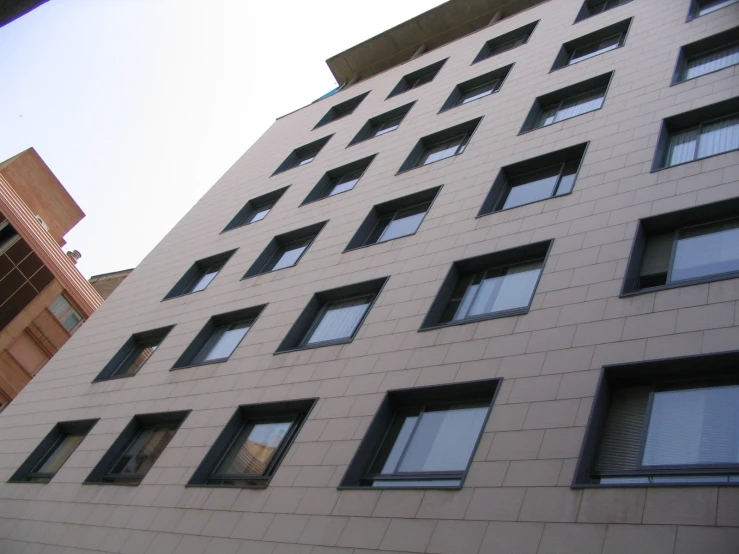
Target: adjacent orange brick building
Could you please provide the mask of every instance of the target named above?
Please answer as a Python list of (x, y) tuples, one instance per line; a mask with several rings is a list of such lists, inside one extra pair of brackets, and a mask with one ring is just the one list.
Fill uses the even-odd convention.
[(102, 302), (102, 298), (74, 266), (74, 257), (63, 253), (61, 249), (65, 244), (64, 235), (78, 223), (85, 215), (35, 150), (31, 148), (0, 164), (0, 409), (6, 406), (94, 311)]

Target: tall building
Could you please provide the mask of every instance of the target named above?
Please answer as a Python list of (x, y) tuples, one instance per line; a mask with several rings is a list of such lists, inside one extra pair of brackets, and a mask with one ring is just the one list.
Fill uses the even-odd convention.
[(102, 302), (99, 295), (74, 266), (78, 252), (63, 253), (64, 237), (85, 215), (32, 147), (0, 164), (0, 409), (4, 408), (61, 347)]
[(92, 276), (89, 280), (90, 283), (101, 296), (103, 299), (107, 299), (112, 293), (125, 279), (134, 269), (128, 269)]
[(341, 89), (276, 121), (164, 239), (0, 417), (0, 545), (3, 552), (321, 554), (642, 554), (735, 554), (739, 549), (739, 142), (739, 2), (726, 0), (452, 0), (328, 60)]

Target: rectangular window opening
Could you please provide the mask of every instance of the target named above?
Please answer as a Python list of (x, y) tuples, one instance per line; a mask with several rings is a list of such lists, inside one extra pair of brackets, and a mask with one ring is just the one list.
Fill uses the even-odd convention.
[(279, 235), (273, 238), (266, 248), (254, 262), (243, 278), (247, 278), (288, 268), (297, 264), (313, 243), (327, 222), (325, 221), (320, 223)]
[(527, 43), (534, 31), (538, 23), (538, 20), (531, 23), (489, 40), (485, 44), (473, 61), (474, 64), (511, 50)]
[(605, 12), (630, 2), (632, 0), (585, 0), (576, 18), (575, 23), (577, 23), (583, 20)]
[(203, 291), (207, 288), (220, 272), (236, 250), (235, 249), (199, 260), (193, 264), (162, 300), (166, 300), (184, 295)]
[(399, 170), (399, 173), (427, 165), (462, 154), (483, 117), (478, 118), (442, 131), (427, 136), (420, 139)]
[(387, 98), (388, 99), (403, 93), (420, 87), (434, 80), (434, 79), (445, 63), (447, 59), (444, 59), (406, 75), (402, 78), (390, 93)]

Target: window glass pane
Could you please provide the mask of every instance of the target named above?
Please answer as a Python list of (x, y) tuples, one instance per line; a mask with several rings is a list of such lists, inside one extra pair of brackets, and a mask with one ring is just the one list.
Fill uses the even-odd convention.
[(457, 103), (459, 105), (465, 104), (489, 95), (496, 91), (498, 86), (498, 79), (481, 85), (462, 93)]
[(395, 214), (388, 214), (378, 219), (377, 223), (368, 238), (365, 244), (373, 244), (377, 243), (379, 238), (384, 232), (387, 227), (391, 222)]
[(377, 241), (379, 243), (415, 233), (423, 219), (429, 206), (429, 202), (420, 205), (402, 210), (396, 213), (394, 217), (385, 228), (382, 234)]
[(135, 374), (152, 355), (158, 346), (156, 343), (155, 345), (145, 346), (136, 346), (116, 370), (112, 376), (131, 375)]
[(489, 272), (487, 277), (482, 281), (473, 301), (464, 317), (469, 317), (524, 307), (528, 306), (541, 270), (542, 261), (522, 264), (507, 268), (505, 274), (501, 275), (497, 272)]
[(563, 101), (554, 118), (554, 122), (565, 120), (601, 108), (605, 93), (605, 89), (600, 89), (596, 91), (588, 93)]
[(699, 16), (707, 14), (727, 6), (731, 5), (739, 0), (707, 0), (701, 1), (699, 0), (699, 6), (700, 6), (698, 14)]
[(280, 248), (271, 261), (266, 266), (265, 271), (273, 271), (288, 267), (295, 265), (300, 257), (307, 248), (311, 241), (312, 237), (289, 243)]
[[(463, 319), (468, 316), (469, 311), (472, 304), (475, 299), (484, 276), (484, 272), (483, 272), (461, 281), (467, 283), (467, 287), (458, 303), (459, 306), (454, 314), (453, 319), (458, 320)], [(455, 298), (451, 300), (454, 302)]]
[(70, 332), (76, 328), (76, 327), (82, 319), (80, 315), (72, 308), (62, 319), (61, 321), (64, 327)]
[(265, 205), (258, 207), (256, 207), (248, 222), (251, 223), (259, 221), (265, 218), (268, 214), (272, 208), (273, 204)]
[(461, 147), (466, 137), (465, 135), (461, 135), (452, 139), (438, 143), (427, 148), (423, 154), (420, 161), (419, 166), (425, 165), (456, 155), (461, 149)]
[(79, 434), (66, 434), (52, 447), (52, 452), (36, 467), (32, 471), (32, 473), (56, 473), (62, 466), (84, 439), (85, 435)]
[[(414, 410), (412, 415), (403, 415), (399, 414), (395, 418), (392, 426), (385, 440), (382, 448), (378, 456), (378, 460), (382, 465), (374, 469), (375, 473), (390, 474), (395, 473), (402, 454), (405, 450), (414, 428), (418, 420), (418, 416), (419, 410)], [(389, 453), (385, 451), (389, 448)]]
[(582, 61), (614, 49), (619, 47), (621, 42), (621, 34), (617, 34), (602, 40), (597, 41), (580, 47), (573, 50), (569, 63), (569, 65)]
[(668, 150), (666, 162), (666, 166), (670, 166), (691, 161), (695, 158), (698, 135), (698, 129), (696, 128), (673, 134), (669, 137)]
[(701, 129), (698, 145), (697, 157), (701, 158), (737, 149), (739, 149), (739, 117), (733, 117), (704, 125)]
[(724, 387), (701, 388), (654, 393), (643, 459), (643, 465), (723, 464), (739, 462), (739, 386), (722, 386)]
[(229, 451), (216, 469), (215, 474), (254, 474), (259, 475), (264, 474), (270, 461), (292, 425), (292, 418), (279, 421), (247, 424), (242, 430)]
[(573, 188), (580, 161), (576, 161), (568, 162), (564, 167), (555, 195), (557, 196), (567, 194), (571, 192)]
[(524, 43), (528, 35), (524, 34), (513, 39), (509, 41), (494, 47), (490, 48), (487, 57), (490, 57), (504, 52), (512, 49)]
[(681, 231), (675, 251), (672, 272), (670, 277), (671, 281), (676, 281), (730, 272), (739, 271), (739, 220), (727, 222)]
[(333, 340), (348, 338), (353, 335), (370, 304), (371, 297), (361, 297), (361, 298), (340, 302), (331, 303), (327, 306), (319, 323), (314, 328), (306, 342), (308, 344), (313, 344)]
[(353, 189), (356, 184), (362, 175), (364, 170), (359, 170), (350, 172), (338, 178), (332, 182), (331, 188), (326, 196), (331, 196)]
[(683, 75), (683, 79), (690, 79), (731, 66), (739, 63), (739, 43), (734, 45), (703, 55), (688, 60)]
[(478, 405), (460, 408), (427, 410), (423, 413), (398, 468), (401, 472), (465, 471), (471, 457), (487, 412), (487, 406)]
[(200, 362), (209, 361), (228, 358), (238, 346), (241, 341), (247, 333), (251, 325), (251, 321), (228, 326), (215, 331), (201, 352), (202, 356), (198, 356)]
[(376, 137), (394, 130), (398, 128), (400, 123), (402, 120), (402, 116), (395, 118), (391, 119), (377, 126), (372, 135)]
[(507, 209), (548, 198), (553, 195), (559, 176), (561, 165), (557, 165), (540, 171), (533, 172), (511, 180), (511, 187), (504, 203), (501, 209)]
[(151, 467), (174, 435), (175, 430), (164, 426), (143, 429), (136, 438), (113, 468), (110, 473), (115, 474), (138, 473), (146, 473)]
[(436, 74), (436, 71), (432, 71), (424, 74), (420, 76), (409, 82), (409, 89), (413, 89), (421, 86), (433, 80)]
[(192, 288), (189, 292), (196, 292), (204, 290), (212, 281), (217, 275), (220, 270), (220, 266), (219, 268), (208, 268), (202, 271), (200, 275), (195, 278)]
[(665, 274), (665, 281), (669, 266), (675, 234), (674, 231), (662, 234), (650, 236), (649, 235), (644, 252), (640, 275), (644, 276), (648, 275)]
[(71, 306), (67, 300), (62, 296), (58, 296), (54, 301), (49, 308), (54, 315), (59, 319), (61, 319), (67, 310), (71, 309)]

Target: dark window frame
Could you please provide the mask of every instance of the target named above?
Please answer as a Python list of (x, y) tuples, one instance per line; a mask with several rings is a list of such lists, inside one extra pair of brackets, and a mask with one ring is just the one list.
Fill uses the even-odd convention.
[[(99, 418), (92, 419), (57, 422), (51, 430), (42, 440), (10, 478), (8, 483), (30, 483), (45, 484), (50, 482), (58, 472), (52, 473), (42, 473), (33, 471), (44, 464), (54, 453), (62, 441), (69, 436), (83, 436), (82, 442), (99, 420)], [(69, 458), (75, 453), (78, 445), (60, 467), (60, 470)]]
[[(268, 486), (305, 423), (319, 398), (310, 398), (302, 400), (291, 400), (243, 405), (238, 407), (216, 439), (186, 485), (188, 487), (229, 488), (243, 488), (262, 489)], [(268, 466), (262, 474), (216, 474), (215, 471), (235, 446), (242, 429), (250, 423), (257, 421), (268, 421), (293, 416), (291, 427), (270, 460)], [(235, 483), (231, 484), (213, 482), (225, 480), (249, 481), (253, 483)]]
[[(338, 487), (339, 490), (429, 490), (433, 489), (448, 490), (458, 490), (462, 488), (483, 435), (502, 382), (501, 378), (391, 390), (387, 391), (356, 451)], [(443, 486), (438, 485), (422, 486), (374, 486), (365, 483), (377, 476), (368, 474), (387, 437), (394, 419), (400, 410), (424, 404), (438, 405), (453, 402), (463, 403), (488, 402), (488, 409), (466, 467), (464, 471), (436, 473), (402, 473), (385, 476), (379, 480), (398, 480), (422, 482), (436, 478), (459, 479), (459, 485)]]
[[(387, 100), (430, 83), (436, 78), (448, 59), (448, 57), (423, 67), (403, 76), (386, 98)], [(418, 85), (411, 86), (411, 82), (414, 83), (433, 72), (433, 76), (427, 81)]]
[[(115, 474), (111, 473), (112, 470), (143, 430), (155, 427), (168, 425), (174, 431), (172, 439), (176, 436), (177, 432), (192, 410), (182, 410), (184, 411), (165, 412), (135, 415), (129, 422), (112, 444), (82, 484), (129, 486), (138, 486), (148, 473)], [(159, 457), (151, 464), (155, 465)]]
[[(237, 248), (195, 261), (190, 267), (175, 284), (165, 296), (162, 301), (164, 301), (205, 291), (220, 273), (238, 249)], [(213, 278), (203, 289), (197, 291), (189, 290), (213, 268), (217, 266), (220, 266)]]
[[(314, 293), (306, 306), (281, 342), (274, 354), (276, 355), (291, 352), (345, 344), (353, 341), (380, 296), (389, 277), (382, 277)], [(325, 312), (328, 305), (332, 303), (342, 302), (364, 297), (373, 295), (362, 317), (357, 324), (351, 336), (343, 338), (324, 341), (319, 343), (305, 344), (310, 332), (320, 321), (320, 317)]]
[[(277, 189), (269, 193), (250, 199), (245, 204), (230, 221), (221, 233), (224, 233), (242, 227), (254, 224), (265, 219), (271, 212), (290, 186), (290, 185)], [(256, 221), (247, 221), (257, 213), (263, 209), (267, 204), (271, 204), (267, 215)]]
[(671, 84), (673, 86), (686, 82), (739, 65), (739, 62), (726, 67), (710, 71), (699, 76), (687, 78), (682, 78), (688, 62), (693, 58), (705, 56), (711, 53), (735, 46), (739, 46), (739, 31), (739, 27), (734, 27), (727, 30), (693, 42), (680, 47)]
[(344, 118), (352, 114), (367, 96), (371, 91), (367, 91), (359, 95), (332, 106), (313, 128), (313, 130)]
[[(611, 10), (622, 6), (631, 2), (633, 0), (621, 0), (621, 2), (615, 6), (606, 9), (597, 13), (589, 13), (590, 8), (590, 4), (596, 3), (589, 0), (584, 0), (582, 5), (579, 11), (573, 24), (576, 24), (580, 22), (596, 16)], [(607, 0), (603, 0), (602, 3), (606, 3)]]
[[(739, 277), (739, 272), (729, 272), (682, 280), (651, 287), (638, 288), (638, 284), (644, 259), (645, 249), (648, 237), (669, 232), (674, 230), (676, 238), (679, 231), (688, 227), (700, 226), (718, 222), (729, 219), (736, 219), (739, 212), (739, 198), (728, 199), (642, 219), (638, 221), (637, 228), (628, 261), (619, 297), (623, 298), (643, 294), (700, 284), (731, 279)], [(676, 240), (673, 238), (672, 251), (668, 271), (675, 252)]]
[[(438, 114), (491, 96), (499, 92), (503, 87), (515, 64), (515, 61), (509, 64), (496, 69), (463, 82), (456, 85), (452, 92), (440, 109)], [(493, 81), (497, 81), (491, 93), (485, 96), (463, 104), (459, 102), (463, 95), (467, 93), (471, 90), (482, 86)]]
[(214, 332), (226, 326), (250, 322), (249, 332), (254, 326), (268, 304), (259, 305), (212, 316), (187, 347), (177, 360), (170, 370), (171, 371), (226, 362), (240, 346), (248, 331), (228, 357), (200, 362), (196, 360), (201, 351), (207, 344)]
[[(361, 224), (347, 245), (343, 252), (347, 252), (376, 245), (411, 236), (417, 233), (434, 204), (440, 193), (444, 185), (439, 186), (424, 190), (375, 205), (370, 211)], [(367, 243), (369, 239), (380, 219), (393, 213), (397, 213), (402, 210), (422, 204), (427, 202), (430, 203), (428, 208), (417, 230), (413, 233), (378, 243), (379, 242)]]
[(134, 377), (149, 360), (151, 356), (142, 364), (136, 372), (129, 374), (119, 373), (124, 363), (130, 360), (132, 356), (138, 349), (147, 348), (156, 345), (157, 349), (162, 344), (175, 325), (168, 326), (136, 333), (131, 336), (103, 368), (97, 376), (93, 379), (92, 383)]
[[(370, 155), (327, 171), (323, 175), (301, 203), (299, 207), (330, 198), (352, 191), (359, 185), (359, 181), (364, 177), (372, 163), (376, 159), (377, 153)], [(352, 188), (344, 191), (339, 192), (333, 195), (329, 195), (332, 189), (337, 185), (336, 181), (349, 174), (357, 172), (361, 172), (356, 182)]]
[[(470, 120), (436, 132), (425, 136), (419, 139), (397, 172), (396, 175), (424, 167), (457, 157), (466, 151), (482, 121), (485, 116), (481, 116)], [(433, 147), (441, 143), (451, 141), (461, 136), (464, 136), (463, 140), (455, 154), (423, 165), (417, 165), (428, 150)]]
[[(499, 171), (476, 217), (481, 217), (530, 205), (536, 203), (567, 196), (573, 192), (590, 143), (586, 142), (504, 166)], [(516, 178), (557, 165), (561, 165), (560, 174), (552, 192), (555, 193), (560, 183), (562, 171), (567, 164), (574, 162), (579, 157), (578, 167), (574, 175), (572, 191), (561, 195), (552, 195), (548, 197), (508, 208), (503, 208), (502, 205), (511, 189), (509, 181)]]
[[(610, 87), (616, 71), (611, 71), (542, 95), (535, 98), (532, 106), (518, 134), (520, 135), (555, 125), (603, 109), (607, 100)], [(555, 104), (561, 105), (565, 101), (594, 92), (604, 88), (602, 103), (599, 108), (542, 126), (535, 125), (541, 114)]]
[[(529, 312), (545, 269), (554, 240), (552, 239), (456, 261), (452, 264), (440, 286), (428, 311), (418, 331), (420, 332), (489, 320), (522, 315)], [(443, 314), (446, 309), (459, 282), (466, 276), (481, 271), (497, 269), (530, 262), (536, 260), (542, 260), (542, 267), (527, 306), (523, 307), (482, 314), (454, 321), (441, 322)]]
[[(271, 177), (293, 169), (307, 165), (313, 162), (333, 136), (333, 133), (331, 134), (294, 149), (272, 174)], [(298, 164), (297, 161), (301, 156), (315, 152), (310, 161)]]
[(373, 129), (388, 122), (400, 118), (396, 128), (391, 131), (386, 131), (383, 135), (397, 130), (404, 120), (407, 115), (415, 104), (415, 100), (399, 107), (373, 117), (368, 120), (357, 133), (347, 146), (348, 147), (379, 137), (372, 133)]
[[(247, 279), (261, 275), (269, 274), (295, 267), (312, 246), (320, 233), (328, 222), (328, 220), (275, 236), (250, 267), (241, 279)], [(284, 253), (285, 246), (289, 244), (308, 239), (310, 239), (308, 243), (303, 251), (292, 265), (277, 269), (265, 270), (268, 265), (280, 252)]]
[[(666, 164), (669, 151), (669, 140), (672, 135), (722, 119), (739, 115), (739, 96), (722, 101), (662, 119), (660, 131), (653, 158), (651, 172), (667, 170), (687, 164), (697, 162), (736, 151), (737, 149), (717, 153), (668, 166)], [(696, 155), (698, 151), (698, 144), (696, 144)]]
[[(597, 30), (562, 44), (549, 73), (566, 68), (624, 47), (626, 43), (633, 19), (633, 16)], [(616, 35), (620, 35), (619, 45), (615, 48), (594, 55), (589, 58), (572, 63), (571, 60), (575, 50), (599, 42)]]
[(689, 22), (697, 18), (705, 16), (730, 6), (737, 2), (737, 0), (731, 3), (721, 7), (713, 11), (706, 14), (700, 14), (700, 4), (699, 0), (691, 0), (691, 1), (688, 13), (686, 17), (686, 22)]
[[(484, 61), (524, 45), (528, 43), (536, 28), (540, 20), (536, 20), (493, 38), (486, 41), (481, 49), (473, 60), (471, 65)], [(522, 42), (502, 51), (490, 54), (492, 50), (499, 48), (509, 43), (516, 42), (520, 37), (524, 37)]]
[[(665, 383), (699, 384), (728, 377), (737, 382), (736, 368), (739, 364), (739, 350), (731, 351), (608, 365), (602, 367), (571, 486), (574, 489), (599, 488), (670, 487), (727, 487), (739, 485), (739, 481), (723, 483), (690, 482), (636, 483), (598, 483), (592, 482), (600, 444), (609, 409), (609, 400), (612, 390), (641, 386), (655, 386)], [(645, 466), (651, 469), (632, 472), (634, 477), (701, 476), (712, 473), (706, 469), (687, 466)], [(648, 410), (644, 420), (643, 435), (648, 429)], [(734, 464), (729, 467), (739, 476), (739, 464)], [(642, 436), (642, 449), (644, 441)]]

